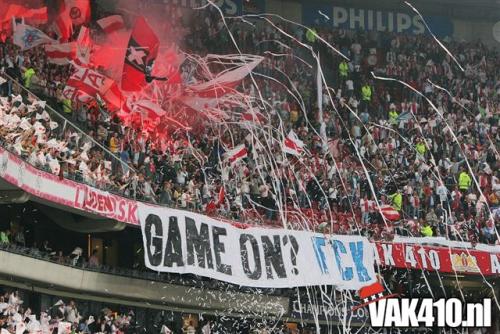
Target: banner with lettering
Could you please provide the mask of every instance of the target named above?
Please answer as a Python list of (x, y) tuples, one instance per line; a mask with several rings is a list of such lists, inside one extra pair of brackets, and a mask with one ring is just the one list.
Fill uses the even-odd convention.
[(31, 195), (41, 199), (69, 207), (70, 208), (76, 208), (85, 212), (127, 223), (133, 225), (139, 225), (137, 214), (137, 202), (108, 192), (99, 190), (93, 187), (67, 179), (62, 179), (58, 176), (36, 168), (15, 155), (0, 147), (0, 178)]
[(333, 285), (340, 289), (357, 289), (375, 281), (373, 245), (364, 237), (334, 235), (330, 236), (309, 232), (254, 227), (243, 229), (194, 213), (139, 203), (138, 212), (142, 230), (146, 266), (155, 271), (194, 274), (244, 286), (268, 288), (285, 288), (316, 285)]
[[(304, 2), (302, 5), (302, 23), (308, 26), (327, 25), (332, 26), (337, 29), (370, 31), (403, 33), (416, 35), (427, 33), (425, 26), (420, 16), (414, 13), (407, 7), (402, 7), (400, 12), (377, 10), (366, 8), (358, 8), (335, 6), (326, 3)], [(441, 37), (452, 36), (454, 31), (453, 23), (450, 18), (442, 16), (425, 16), (424, 18), (432, 31), (436, 36)]]
[(394, 243), (377, 243), (376, 246), (378, 253), (379, 260), (381, 265), (390, 267), (411, 269), (437, 271), (444, 273), (481, 274), (486, 276), (493, 275), (500, 276), (500, 248), (497, 253), (470, 249), (435, 247), (416, 244)]

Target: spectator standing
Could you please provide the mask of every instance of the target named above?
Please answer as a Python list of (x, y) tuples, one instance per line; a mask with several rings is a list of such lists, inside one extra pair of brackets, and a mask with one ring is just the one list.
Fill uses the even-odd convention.
[(89, 258), (89, 267), (91, 267), (95, 268), (99, 266), (98, 251), (97, 249), (94, 249), (92, 252), (91, 256)]

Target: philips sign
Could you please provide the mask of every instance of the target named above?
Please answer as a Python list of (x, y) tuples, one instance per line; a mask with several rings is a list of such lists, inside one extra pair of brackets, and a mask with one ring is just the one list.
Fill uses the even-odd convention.
[[(302, 3), (303, 15), (303, 23), (307, 25), (320, 25), (329, 24), (338, 29), (374, 31), (416, 34), (422, 34), (426, 32), (425, 26), (421, 18), (417, 15), (398, 12), (394, 12), (333, 6)], [(450, 36), (453, 32), (453, 26), (451, 20), (445, 17), (425, 16), (425, 19), (434, 33), (439, 36)]]

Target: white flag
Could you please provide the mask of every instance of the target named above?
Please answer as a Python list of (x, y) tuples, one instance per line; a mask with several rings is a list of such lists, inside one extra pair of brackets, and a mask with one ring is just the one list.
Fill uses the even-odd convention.
[(58, 325), (58, 329), (57, 333), (60, 334), (70, 334), (71, 332), (71, 323), (69, 322), (59, 322)]
[(31, 26), (22, 23), (20, 24), (16, 24), (13, 36), (14, 43), (22, 49), (20, 50), (27, 50), (40, 45), (56, 42), (41, 31)]

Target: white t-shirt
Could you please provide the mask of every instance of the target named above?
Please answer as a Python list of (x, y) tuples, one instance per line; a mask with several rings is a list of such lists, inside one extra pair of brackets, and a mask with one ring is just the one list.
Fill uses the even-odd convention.
[(202, 334), (209, 334), (211, 333), (211, 329), (209, 324), (206, 324), (202, 329)]
[(353, 81), (351, 79), (347, 79), (349, 80), (346, 80), (346, 84), (347, 90), (354, 90), (354, 88)]
[(183, 171), (179, 171), (176, 178), (177, 182), (178, 183), (182, 185), (184, 185), (186, 181), (187, 173)]

